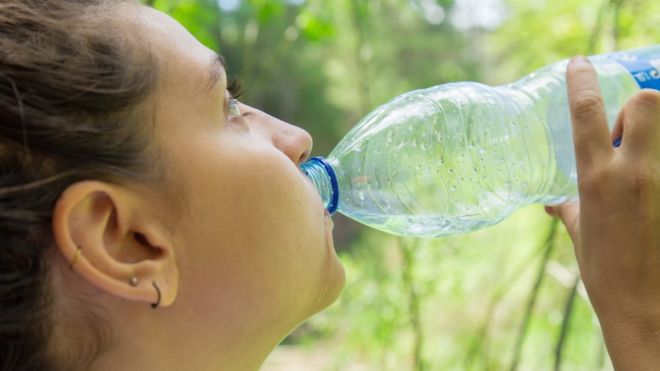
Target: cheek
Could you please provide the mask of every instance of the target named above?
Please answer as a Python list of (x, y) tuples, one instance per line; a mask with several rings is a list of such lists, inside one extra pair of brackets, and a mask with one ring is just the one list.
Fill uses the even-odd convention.
[(277, 259), (284, 255), (294, 253), (302, 257), (317, 250), (312, 245), (324, 240), (322, 220), (322, 206), (319, 198), (290, 161), (275, 157), (270, 161), (259, 163), (252, 162), (248, 170), (234, 174), (235, 182), (226, 185), (228, 191), (223, 200), (227, 206), (224, 215), (217, 216), (226, 222), (227, 228), (226, 232), (234, 236), (238, 244), (251, 248), (258, 249), (266, 256), (274, 255)]
[(311, 278), (320, 275), (324, 265), (325, 255), (325, 240), (321, 201), (288, 158), (267, 151), (256, 155), (243, 154), (239, 157), (228, 157), (215, 163), (207, 162), (204, 170), (198, 173), (206, 175), (189, 178), (191, 191), (189, 243), (185, 245), (198, 251), (194, 258), (196, 274), (212, 277), (219, 296), (246, 303), (256, 300), (263, 306), (270, 307), (287, 302), (292, 305), (300, 305), (301, 294), (311, 290), (310, 282), (318, 281)]
[(316, 286), (325, 265), (322, 245), (323, 237), (312, 224), (288, 213), (293, 209), (291, 203), (282, 205), (284, 197), (268, 199), (259, 202), (257, 197), (245, 199), (245, 205), (237, 202), (229, 221), (222, 214), (217, 217), (225, 222), (207, 227), (203, 243), (207, 249), (197, 257), (198, 267), (206, 282), (216, 282), (207, 289), (214, 293), (213, 306), (218, 305), (223, 308), (231, 304), (233, 312), (261, 319), (272, 318), (287, 318), (308, 307), (310, 299), (317, 296), (320, 288)]

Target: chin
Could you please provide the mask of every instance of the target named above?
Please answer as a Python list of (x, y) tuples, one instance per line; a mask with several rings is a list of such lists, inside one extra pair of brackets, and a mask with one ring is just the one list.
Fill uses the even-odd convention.
[(345, 285), (346, 280), (345, 275), (345, 270), (338, 257), (333, 252), (328, 271), (326, 276), (325, 287), (321, 292), (321, 294), (315, 304), (316, 304), (312, 312), (310, 315), (317, 313), (326, 308), (336, 301), (339, 297)]

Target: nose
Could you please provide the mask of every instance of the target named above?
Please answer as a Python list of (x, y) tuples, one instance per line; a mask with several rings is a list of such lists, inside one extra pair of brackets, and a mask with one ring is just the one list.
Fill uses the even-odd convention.
[(246, 107), (246, 115), (252, 126), (255, 127), (267, 137), (273, 144), (277, 148), (282, 152), (297, 165), (299, 165), (306, 161), (310, 154), (312, 149), (313, 143), (312, 137), (308, 132), (301, 128), (283, 121), (251, 107)]

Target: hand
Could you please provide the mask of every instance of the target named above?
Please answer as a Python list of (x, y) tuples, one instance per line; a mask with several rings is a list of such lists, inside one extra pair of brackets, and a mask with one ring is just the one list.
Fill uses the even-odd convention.
[[(567, 69), (567, 81), (577, 165), (579, 200), (546, 209), (550, 214), (558, 216), (566, 227), (572, 239), (582, 278), (601, 325), (610, 356), (617, 370), (660, 370), (660, 92), (649, 90), (640, 91), (628, 101), (620, 113), (612, 133), (608, 129), (604, 105), (594, 70), (588, 60), (579, 57), (572, 60)], [(622, 138), (621, 146), (615, 149), (612, 144), (616, 138)]]

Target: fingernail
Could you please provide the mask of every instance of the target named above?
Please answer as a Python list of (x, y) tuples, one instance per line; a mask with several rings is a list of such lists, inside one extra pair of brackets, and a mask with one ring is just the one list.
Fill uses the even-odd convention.
[(620, 138), (615, 139), (613, 143), (613, 147), (617, 148), (620, 147), (622, 141), (622, 137), (618, 137)]
[(553, 217), (556, 216), (556, 212), (554, 208), (549, 206), (545, 206), (544, 208), (546, 213)]
[(575, 56), (572, 60), (572, 62), (576, 65), (589, 65), (591, 64), (589, 60), (586, 57), (582, 56)]

